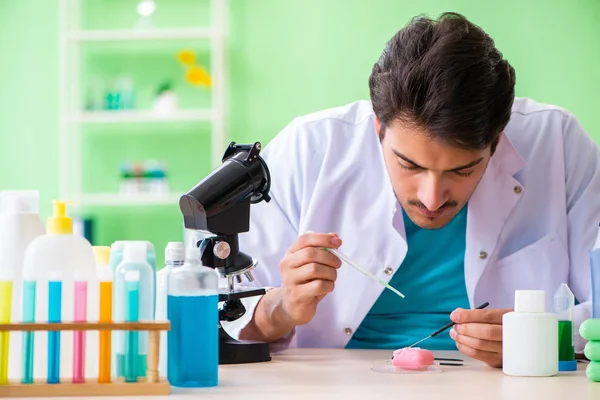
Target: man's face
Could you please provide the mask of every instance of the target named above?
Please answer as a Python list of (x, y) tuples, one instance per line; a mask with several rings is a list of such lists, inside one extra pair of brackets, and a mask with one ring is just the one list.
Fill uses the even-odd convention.
[[(424, 131), (414, 127), (410, 127), (399, 122), (395, 122), (385, 128), (382, 146), (385, 162), (395, 194), (406, 213), (415, 224), (426, 229), (434, 229), (443, 227), (451, 221), (465, 205), (476, 188), (486, 168), (491, 156), (490, 147), (475, 151), (459, 149), (433, 140), (427, 137)], [(376, 132), (380, 135), (380, 123), (376, 118)]]

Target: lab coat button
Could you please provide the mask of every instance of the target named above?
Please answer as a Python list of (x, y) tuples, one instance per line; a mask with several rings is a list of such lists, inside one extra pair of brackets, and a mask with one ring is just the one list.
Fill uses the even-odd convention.
[(391, 275), (393, 272), (392, 268), (387, 267), (384, 269), (384, 273), (387, 275)]
[(520, 194), (521, 193), (523, 189), (522, 186), (518, 185), (516, 185), (513, 190), (516, 194)]
[(488, 256), (487, 252), (483, 251), (481, 251), (479, 255), (480, 259), (485, 260)]
[(345, 327), (345, 331), (346, 335), (351, 335), (352, 333), (352, 329), (347, 327), (346, 329)]

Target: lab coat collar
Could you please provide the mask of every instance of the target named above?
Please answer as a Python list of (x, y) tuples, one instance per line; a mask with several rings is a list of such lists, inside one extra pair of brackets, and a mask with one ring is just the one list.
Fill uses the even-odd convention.
[(525, 160), (513, 145), (507, 136), (503, 135), (498, 145), (495, 153), (491, 158), (486, 170), (479, 184), (468, 203), (468, 209), (465, 257), (465, 277), (470, 301), (472, 305), (481, 300), (477, 295), (477, 285), (490, 259), (494, 259), (494, 254), (499, 237), (506, 221), (526, 189), (514, 176), (518, 172), (526, 166)]

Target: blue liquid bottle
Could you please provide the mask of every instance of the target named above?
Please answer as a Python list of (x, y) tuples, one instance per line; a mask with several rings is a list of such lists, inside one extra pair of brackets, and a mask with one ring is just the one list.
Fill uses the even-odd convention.
[(171, 385), (175, 387), (206, 387), (217, 386), (218, 382), (219, 351), (218, 340), (218, 287), (219, 275), (214, 269), (203, 266), (200, 260), (200, 250), (196, 247), (189, 247), (186, 251), (186, 260), (183, 266), (175, 269), (169, 274), (168, 284), (167, 315), (172, 327), (168, 332), (168, 360), (167, 377)]
[(593, 247), (590, 251), (591, 284), (592, 288), (592, 318), (600, 318), (600, 229), (595, 243)]
[[(123, 260), (115, 270), (113, 293), (113, 320), (119, 322), (152, 321), (154, 312), (154, 270), (146, 258), (146, 246), (142, 243), (132, 243), (126, 244), (123, 250)], [(125, 382), (136, 382), (138, 378), (146, 376), (147, 364), (148, 332), (114, 331), (115, 339), (113, 346), (116, 353), (116, 376), (125, 377)]]

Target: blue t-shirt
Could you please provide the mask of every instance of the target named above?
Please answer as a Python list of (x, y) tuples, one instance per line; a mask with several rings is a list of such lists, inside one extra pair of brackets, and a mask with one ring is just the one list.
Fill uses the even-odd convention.
[[(403, 211), (408, 249), (406, 257), (389, 283), (405, 295), (404, 299), (385, 288), (351, 339), (346, 348), (397, 349), (408, 346), (425, 337), (450, 322), (449, 314), (458, 307), (469, 308), (464, 275), (464, 260), (466, 237), (467, 206), (465, 205), (450, 223), (441, 228), (431, 230), (419, 228)], [(456, 350), (455, 342), (449, 337), (449, 330), (421, 343), (417, 347), (433, 350)]]

